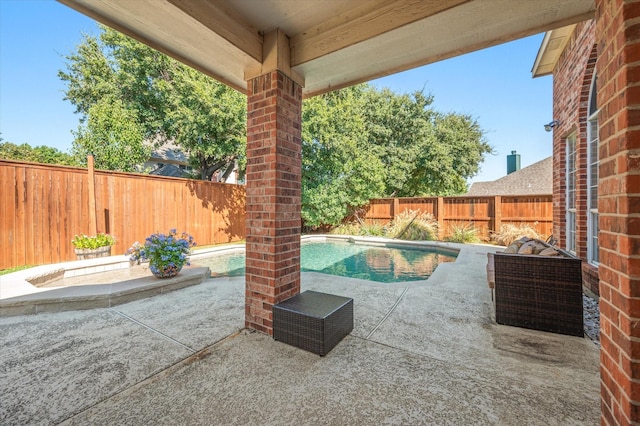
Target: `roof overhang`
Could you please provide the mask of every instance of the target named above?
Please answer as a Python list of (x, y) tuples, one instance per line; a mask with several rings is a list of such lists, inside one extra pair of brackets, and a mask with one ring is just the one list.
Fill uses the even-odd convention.
[(245, 93), (247, 80), (261, 72), (270, 53), (269, 46), (275, 38), (278, 42), (285, 41), (288, 70), (303, 86), (304, 96), (311, 96), (376, 78), (592, 18), (595, 10), (594, 0), (543, 0), (529, 1), (493, 0), (209, 0), (58, 0), (69, 6)]
[(546, 32), (536, 57), (532, 70), (532, 77), (534, 78), (552, 74), (555, 67), (560, 57), (571, 37), (577, 25), (573, 24), (552, 30)]

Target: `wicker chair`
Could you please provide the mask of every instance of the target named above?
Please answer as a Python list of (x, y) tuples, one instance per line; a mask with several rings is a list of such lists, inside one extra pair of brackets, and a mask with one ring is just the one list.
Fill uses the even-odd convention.
[[(496, 253), (490, 253), (487, 267), (489, 285), (495, 293), (494, 303), (496, 323), (576, 336), (583, 336), (583, 316), (581, 260), (563, 252), (561, 256), (548, 256)], [(493, 263), (493, 274), (490, 269)]]

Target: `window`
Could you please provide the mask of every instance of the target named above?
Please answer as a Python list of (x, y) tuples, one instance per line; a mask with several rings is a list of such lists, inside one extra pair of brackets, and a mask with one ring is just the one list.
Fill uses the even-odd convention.
[(587, 135), (588, 139), (588, 155), (587, 159), (588, 163), (587, 178), (589, 189), (587, 196), (588, 207), (589, 211), (587, 221), (588, 237), (587, 243), (588, 263), (597, 264), (599, 260), (598, 253), (598, 170), (599, 166), (598, 145), (599, 141), (598, 132), (598, 115), (596, 95), (596, 84), (598, 79), (594, 76), (591, 86), (589, 103)]
[(567, 156), (566, 173), (566, 249), (571, 252), (575, 253), (576, 249), (576, 138), (575, 134), (567, 138), (566, 143)]

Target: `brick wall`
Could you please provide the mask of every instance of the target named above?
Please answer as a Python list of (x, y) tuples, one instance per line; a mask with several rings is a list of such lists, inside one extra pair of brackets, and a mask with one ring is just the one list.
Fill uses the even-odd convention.
[(640, 0), (596, 0), (596, 37), (599, 47), (597, 64), (598, 80), (600, 155), (599, 181), (600, 265), (599, 269), (601, 325), (601, 424), (638, 424), (640, 420)]
[(247, 169), (246, 202), (246, 271), (245, 326), (272, 335), (272, 305), (299, 293), (300, 288), (301, 174), (301, 118), (302, 90), (299, 85), (277, 70), (250, 80), (248, 84)]
[(587, 223), (588, 213), (587, 198), (588, 194), (587, 165), (588, 142), (587, 127), (589, 95), (597, 58), (597, 49), (595, 43), (595, 21), (592, 20), (578, 24), (567, 46), (559, 59), (553, 74), (554, 119), (561, 122), (554, 130), (553, 153), (553, 221), (554, 225), (553, 234), (558, 239), (560, 247), (566, 247), (566, 178), (566, 163), (567, 159), (566, 139), (573, 134), (576, 138), (576, 165), (578, 172), (576, 178), (576, 255), (584, 260), (583, 271), (584, 285), (598, 295), (597, 267), (587, 264), (587, 244), (588, 236)]

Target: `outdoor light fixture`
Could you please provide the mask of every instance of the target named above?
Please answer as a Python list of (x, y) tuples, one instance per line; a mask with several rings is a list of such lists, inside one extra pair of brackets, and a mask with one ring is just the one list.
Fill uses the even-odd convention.
[(544, 125), (545, 131), (550, 132), (551, 132), (554, 127), (560, 124), (559, 120), (553, 120), (553, 121), (549, 123)]

